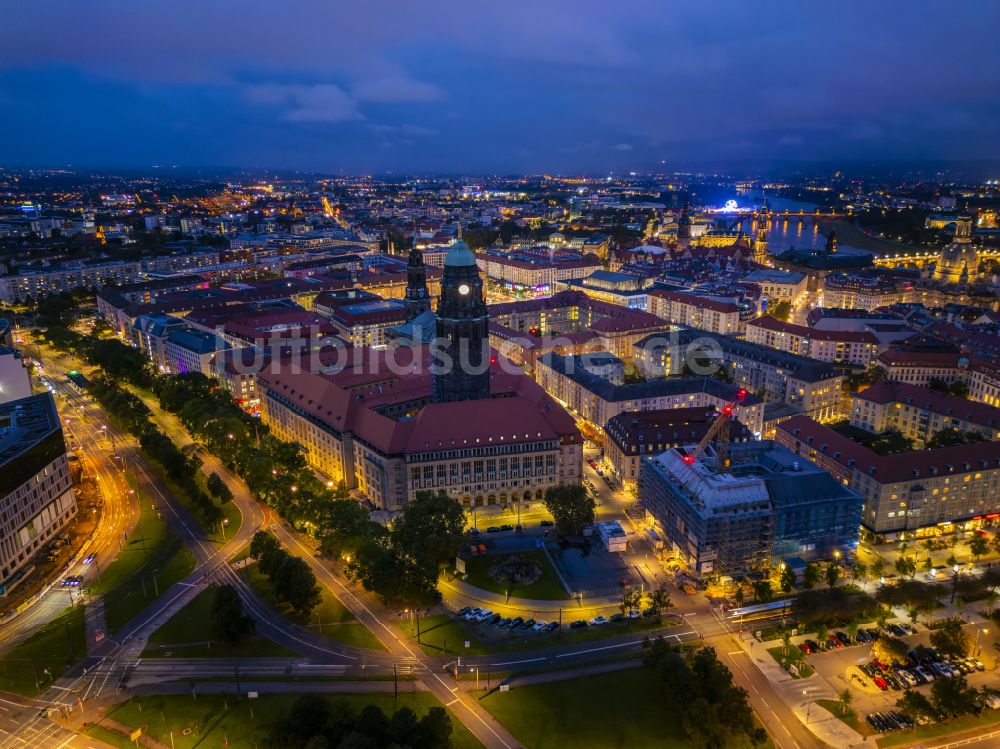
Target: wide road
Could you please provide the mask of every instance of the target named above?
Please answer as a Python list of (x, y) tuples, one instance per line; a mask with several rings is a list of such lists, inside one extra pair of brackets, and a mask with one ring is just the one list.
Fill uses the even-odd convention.
[[(41, 360), (43, 380), (54, 387), (57, 407), (69, 443), (78, 449), (84, 471), (94, 477), (104, 501), (97, 528), (89, 543), (85, 544), (75, 563), (70, 564), (57, 578), (49, 581), (46, 592), (34, 600), (27, 609), (0, 624), (0, 651), (9, 649), (60, 613), (80, 597), (80, 592), (60, 587), (59, 582), (66, 576), (81, 575), (84, 588), (96, 580), (100, 570), (105, 568), (120, 554), (123, 538), (136, 526), (140, 510), (138, 498), (130, 489), (124, 475), (124, 463), (115, 443), (116, 430), (107, 431), (103, 410), (82, 396), (67, 381), (54, 361), (45, 357)], [(81, 560), (91, 554), (96, 555), (93, 564), (85, 565)]]

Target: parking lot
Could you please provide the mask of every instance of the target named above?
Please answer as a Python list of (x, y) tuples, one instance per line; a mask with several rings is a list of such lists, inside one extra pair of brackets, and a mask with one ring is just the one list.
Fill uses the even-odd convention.
[[(873, 660), (870, 642), (842, 644), (806, 656), (808, 662), (827, 683), (838, 693), (849, 687), (853, 696), (853, 708), (859, 716), (893, 711), (897, 700), (906, 689), (915, 689), (928, 694), (934, 680), (962, 674), (973, 687), (1000, 687), (996, 667), (1000, 652), (994, 646), (997, 635), (994, 627), (967, 623), (966, 629), (974, 643), (976, 630), (986, 628), (989, 634), (984, 637), (980, 631), (979, 655), (961, 662), (953, 662), (943, 657), (933, 658), (930, 653), (917, 652), (925, 658), (918, 664), (909, 664), (904, 668), (894, 668), (887, 664), (879, 664)], [(930, 631), (918, 623), (916, 634), (906, 634), (901, 638), (911, 651), (920, 644), (929, 648)], [(891, 721), (878, 730), (898, 730), (897, 726)], [(796, 638), (796, 646), (801, 642), (801, 638)]]

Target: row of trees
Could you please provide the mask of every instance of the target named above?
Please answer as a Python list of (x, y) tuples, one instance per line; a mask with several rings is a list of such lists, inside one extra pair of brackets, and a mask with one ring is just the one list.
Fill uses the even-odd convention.
[(666, 696), (676, 711), (671, 715), (678, 717), (686, 733), (691, 746), (700, 749), (711, 749), (737, 743), (747, 737), (756, 746), (768, 740), (764, 729), (756, 725), (746, 691), (734, 685), (731, 671), (719, 661), (715, 650), (709, 646), (689, 655), (659, 638), (650, 644), (644, 658), (645, 665), (653, 670)]
[(320, 694), (305, 694), (296, 699), (287, 714), (277, 721), (273, 727), (268, 745), (280, 749), (373, 749), (377, 747), (407, 747), (411, 749), (449, 749), (452, 745), (453, 726), (447, 711), (442, 707), (432, 707), (420, 718), (408, 707), (401, 707), (388, 717), (378, 705), (367, 705), (358, 712), (347, 702), (330, 699)]
[(949, 721), (953, 718), (968, 714), (977, 713), (981, 710), (985, 699), (996, 694), (997, 690), (987, 687), (979, 688), (971, 687), (963, 675), (951, 678), (937, 679), (931, 685), (929, 697), (918, 690), (908, 690), (897, 700), (896, 704), (899, 710), (916, 721), (920, 720), (935, 721)]
[(129, 433), (138, 438), (140, 446), (146, 455), (160, 464), (168, 478), (183, 490), (189, 501), (189, 506), (202, 522), (205, 528), (213, 528), (223, 517), (222, 509), (198, 486), (196, 477), (201, 467), (200, 461), (183, 453), (169, 437), (157, 429), (151, 422), (151, 412), (142, 400), (106, 376), (94, 377), (90, 385), (90, 392), (96, 401), (122, 425)]
[(268, 578), (277, 602), (286, 604), (299, 614), (306, 618), (321, 601), (321, 593), (314, 574), (308, 564), (301, 558), (290, 554), (282, 548), (275, 537), (265, 531), (258, 531), (251, 540), (250, 553), (257, 561), (260, 572)]

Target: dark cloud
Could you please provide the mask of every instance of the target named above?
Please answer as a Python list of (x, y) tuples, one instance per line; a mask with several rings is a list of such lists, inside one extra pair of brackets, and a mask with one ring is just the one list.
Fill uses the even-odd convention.
[(56, 0), (42, 4), (12, 4), (0, 31), (0, 123), (0, 163), (139, 165), (152, 163), (264, 165), (336, 170), (543, 171), (577, 172), (648, 168), (664, 162), (715, 163), (728, 159), (897, 159), (998, 158), (1000, 49), (993, 39), (1000, 13), (997, 3), (957, 4), (946, 9), (937, 2), (815, 4), (771, 0), (712, 2), (521, 0), (487, 4), (429, 0), (419, 3), (379, 0), (353, 5), (316, 0), (269, 4), (253, 0), (147, 1), (95, 0), (82, 13), (78, 3)]

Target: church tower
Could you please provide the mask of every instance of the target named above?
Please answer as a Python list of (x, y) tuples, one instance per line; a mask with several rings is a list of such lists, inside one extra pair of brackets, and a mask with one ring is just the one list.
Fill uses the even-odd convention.
[(677, 245), (679, 249), (684, 250), (690, 246), (692, 233), (691, 228), (692, 224), (689, 212), (689, 202), (686, 196), (685, 201), (678, 223)]
[(755, 216), (754, 236), (752, 248), (754, 261), (762, 264), (766, 259), (768, 254), (767, 245), (767, 235), (770, 218), (770, 213), (766, 198), (765, 198), (760, 210)]
[(407, 321), (411, 321), (421, 314), (430, 309), (430, 301), (426, 281), (426, 271), (422, 253), (417, 247), (418, 233), (415, 228), (413, 236), (413, 245), (409, 254), (407, 266), (407, 286), (404, 299), (407, 317)]
[(830, 234), (828, 236), (826, 244), (826, 252), (829, 254), (836, 254), (838, 246), (838, 238), (835, 230), (831, 230)]
[(436, 343), (445, 353), (444, 361), (435, 361), (433, 371), (433, 402), (445, 402), (485, 399), (490, 397), (488, 314), (483, 292), (483, 283), (479, 273), (475, 255), (460, 237), (449, 249), (445, 259), (441, 291), (437, 308)]

